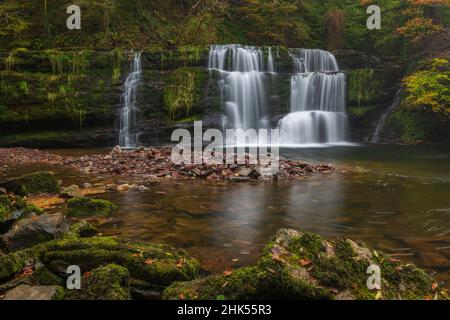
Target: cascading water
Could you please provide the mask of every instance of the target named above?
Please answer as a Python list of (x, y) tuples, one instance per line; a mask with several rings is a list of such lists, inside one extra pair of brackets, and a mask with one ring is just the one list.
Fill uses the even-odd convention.
[(272, 54), (269, 56), (267, 64), (269, 69), (265, 70), (264, 55), (262, 50), (254, 47), (235, 45), (217, 45), (211, 47), (209, 58), (209, 70), (219, 70), (220, 78), (219, 84), (222, 96), (224, 112), (224, 127), (238, 129), (262, 128), (266, 127), (266, 122), (264, 118), (267, 108), (266, 101), (267, 101), (265, 85), (264, 86), (265, 72), (274, 72), (274, 63)]
[(291, 79), (290, 113), (279, 122), (280, 132), (280, 140), (283, 145), (299, 145), (339, 143), (346, 141), (347, 129), (347, 117), (345, 111), (345, 97), (346, 91), (345, 86), (346, 80), (344, 74), (338, 72), (338, 65), (335, 58), (331, 53), (322, 50), (294, 49), (290, 51), (293, 60), (296, 74)]
[[(346, 142), (347, 128), (346, 103), (345, 99), (346, 89), (346, 82), (345, 75), (339, 72), (339, 68), (335, 57), (329, 52), (316, 49), (290, 49), (289, 53), (293, 60), (294, 66), (294, 74), (291, 79), (290, 113), (279, 121), (280, 137), (280, 144), (287, 145), (335, 144)], [(275, 78), (266, 75), (275, 73), (277, 62), (271, 47), (267, 50), (265, 55), (262, 48), (234, 45), (217, 45), (211, 47), (209, 57), (209, 70), (218, 72), (224, 112), (224, 128), (249, 129), (269, 128), (269, 115), (272, 110), (268, 110), (266, 80)]]
[(132, 125), (135, 124), (136, 111), (136, 93), (141, 77), (142, 70), (141, 57), (141, 52), (135, 52), (131, 68), (130, 73), (127, 78), (124, 85), (123, 101), (123, 105), (120, 114), (119, 146), (127, 148), (135, 147), (137, 143), (137, 135), (132, 132)]

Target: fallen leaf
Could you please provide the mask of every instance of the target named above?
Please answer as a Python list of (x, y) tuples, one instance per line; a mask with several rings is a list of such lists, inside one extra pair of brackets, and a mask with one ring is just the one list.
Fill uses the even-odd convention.
[(181, 294), (179, 296), (180, 300), (185, 300), (185, 297), (183, 293), (179, 293)]
[(312, 263), (311, 262), (311, 261), (307, 259), (300, 259), (299, 262), (302, 266), (306, 266)]
[(232, 269), (228, 269), (224, 271), (224, 276), (230, 276), (233, 272), (233, 270)]
[(176, 266), (179, 268), (182, 268), (184, 266), (185, 260), (184, 258), (180, 258), (180, 259), (177, 264)]
[(83, 274), (83, 278), (88, 278), (93, 274), (90, 272), (86, 272)]
[(147, 259), (143, 262), (148, 265), (152, 265), (154, 261), (153, 259)]

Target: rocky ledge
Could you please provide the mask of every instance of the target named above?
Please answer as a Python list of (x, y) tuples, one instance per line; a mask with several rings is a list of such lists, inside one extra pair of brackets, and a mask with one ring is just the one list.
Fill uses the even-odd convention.
[(108, 155), (92, 155), (80, 157), (62, 156), (37, 150), (20, 148), (0, 149), (0, 162), (17, 164), (32, 163), (47, 163), (51, 165), (60, 165), (75, 168), (87, 173), (152, 176), (158, 178), (186, 179), (193, 178), (211, 180), (252, 181), (268, 179), (289, 179), (302, 177), (317, 173), (326, 174), (334, 171), (334, 167), (327, 164), (312, 165), (301, 161), (288, 160), (280, 157), (278, 174), (268, 176), (261, 175), (260, 165), (251, 164), (250, 157), (246, 155), (246, 164), (174, 164), (171, 160), (172, 147), (156, 148), (142, 148), (134, 150), (123, 150), (119, 147), (115, 147)]

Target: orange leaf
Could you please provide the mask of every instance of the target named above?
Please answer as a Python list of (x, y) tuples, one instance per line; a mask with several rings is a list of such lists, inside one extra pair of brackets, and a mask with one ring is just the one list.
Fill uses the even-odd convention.
[(179, 296), (180, 300), (185, 300), (185, 297), (183, 293), (179, 293), (181, 294)]
[(91, 272), (85, 272), (83, 275), (84, 278), (88, 278), (92, 275)]
[(154, 261), (155, 260), (149, 259), (147, 259), (143, 262), (148, 265), (152, 265)]
[(311, 262), (311, 261), (307, 259), (300, 259), (299, 262), (302, 266), (306, 266), (312, 263)]
[(179, 268), (183, 267), (184, 263), (185, 263), (185, 259), (183, 258), (181, 258), (178, 262), (176, 266)]
[(230, 276), (233, 272), (233, 270), (232, 269), (228, 269), (224, 271), (224, 275), (226, 276)]

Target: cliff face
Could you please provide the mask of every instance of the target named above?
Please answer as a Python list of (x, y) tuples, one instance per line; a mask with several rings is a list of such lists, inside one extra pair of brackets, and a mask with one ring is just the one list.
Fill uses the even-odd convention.
[[(54, 50), (34, 51), (16, 49), (1, 54), (1, 62), (4, 68), (1, 74), (0, 119), (0, 145), (5, 146), (19, 145), (32, 147), (83, 146), (112, 146), (117, 143), (119, 111), (122, 105), (123, 84), (128, 74), (133, 55), (131, 51), (117, 49), (109, 51), (58, 51)], [(190, 46), (171, 50), (143, 50), (142, 55), (143, 75), (137, 92), (138, 120), (134, 130), (140, 133), (139, 142), (146, 145), (169, 142), (171, 131), (178, 127), (191, 127), (194, 120), (202, 119), (205, 127), (221, 127), (221, 97), (217, 82), (217, 75), (207, 70), (209, 47)], [(355, 51), (335, 51), (341, 69), (347, 74), (348, 90), (348, 107), (354, 140), (361, 141), (370, 136), (379, 114), (395, 94), (395, 85), (403, 68), (400, 64)], [(278, 61), (278, 75), (268, 80), (267, 88), (273, 123), (288, 111), (291, 73), (293, 69), (292, 60), (286, 49), (280, 47)]]

